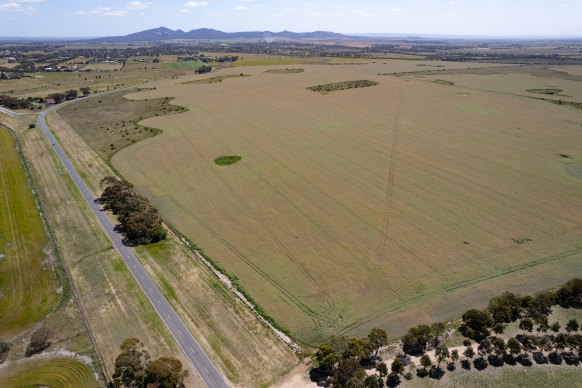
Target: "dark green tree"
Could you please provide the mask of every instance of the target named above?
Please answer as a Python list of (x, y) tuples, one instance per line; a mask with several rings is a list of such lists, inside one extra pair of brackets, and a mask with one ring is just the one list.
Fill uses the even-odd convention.
[(440, 364), (451, 356), (448, 348), (446, 344), (445, 343), (441, 343), (436, 347), (435, 352), (435, 357), (437, 361), (437, 368), (440, 369)]
[(315, 362), (317, 366), (328, 370), (331, 370), (335, 364), (340, 360), (334, 352), (333, 349), (330, 345), (326, 343), (322, 343), (312, 357), (312, 360)]
[(580, 326), (579, 325), (578, 321), (575, 319), (570, 319), (566, 325), (565, 328), (569, 336), (571, 332), (577, 332)]
[(549, 329), (548, 316), (544, 314), (540, 314), (542, 315), (537, 316), (535, 320), (535, 323), (537, 326), (536, 330), (537, 332), (538, 337), (540, 332), (546, 333)]
[(420, 362), (423, 367), (425, 370), (432, 366), (432, 362), (429, 356), (425, 354), (420, 358)]
[(358, 361), (351, 359), (344, 359), (339, 365), (331, 380), (334, 388), (336, 387), (341, 388), (348, 387), (348, 382), (353, 386), (358, 383), (363, 387), (364, 380), (366, 376), (365, 371)]
[(498, 335), (503, 334), (505, 327), (506, 326), (502, 323), (498, 323), (493, 327), (493, 331)]
[(568, 340), (567, 336), (563, 333), (558, 333), (560, 334), (557, 334), (554, 340), (554, 344), (555, 352), (553, 353), (557, 354), (557, 351), (565, 348), (568, 344)]
[[(480, 310), (475, 309), (471, 309), (464, 313), (462, 317), (464, 324), (464, 329), (461, 325), (460, 331), (466, 336), (475, 340), (480, 341), (490, 335), (489, 327), (491, 327), (494, 323), (488, 312)], [(473, 335), (467, 335), (467, 333), (472, 334)], [(465, 329), (470, 329), (470, 332)]]
[(378, 379), (376, 375), (369, 375), (371, 376), (367, 376), (364, 382), (364, 387), (369, 388), (379, 388), (380, 386), (379, 380)]
[(377, 365), (376, 370), (379, 373), (380, 377), (384, 377), (388, 374), (388, 370), (387, 365), (385, 362), (382, 362)]
[(369, 334), (368, 333), (368, 338), (374, 352), (374, 357), (376, 357), (380, 348), (387, 345), (388, 341), (387, 334), (385, 330), (377, 328), (373, 328)]
[(493, 340), (492, 346), (493, 345), (494, 353), (499, 357), (503, 357), (506, 353), (506, 346), (505, 342), (502, 338), (498, 337)]
[(152, 385), (161, 388), (175, 388), (183, 383), (182, 365), (180, 361), (172, 357), (160, 357), (159, 359), (149, 362), (145, 369), (145, 385), (154, 384)]
[(391, 365), (391, 371), (393, 374), (397, 374), (400, 375), (404, 373), (405, 369), (405, 367), (401, 359), (399, 358), (395, 358)]
[(517, 356), (521, 351), (521, 345), (519, 341), (515, 338), (513, 337), (509, 339), (507, 343), (507, 347), (509, 351), (512, 355)]
[(521, 296), (508, 292), (506, 292), (501, 295), (491, 298), (488, 307), (488, 311), (490, 312), (493, 319), (496, 323), (509, 322), (516, 320), (523, 309), (522, 306), (522, 300)]
[(519, 328), (522, 330), (524, 335), (527, 330), (527, 332), (531, 332), (533, 329), (533, 321), (529, 318), (525, 318), (519, 321)]

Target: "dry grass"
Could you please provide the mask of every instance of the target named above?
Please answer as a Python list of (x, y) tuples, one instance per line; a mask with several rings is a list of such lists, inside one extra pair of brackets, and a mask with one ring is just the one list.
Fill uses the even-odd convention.
[[(45, 139), (39, 129), (35, 128), (22, 135), (24, 150), (29, 160), (33, 161), (32, 171), (39, 188), (39, 195), (44, 203), (52, 205), (46, 211), (63, 257), (72, 275), (100, 352), (104, 360), (106, 369), (110, 376), (113, 371), (115, 358), (119, 352), (119, 345), (126, 338), (135, 336), (137, 332), (143, 340), (148, 342), (152, 357), (170, 355), (179, 357), (185, 365), (189, 365), (161, 320), (116, 252), (110, 249), (110, 243), (88, 207), (81, 197), (67, 173), (51, 151), (51, 146)], [(70, 140), (66, 131), (66, 124), (62, 124), (64, 129), (56, 126), (56, 132), (65, 147), (71, 146), (71, 141), (83, 142), (77, 136)], [(204, 386), (197, 374), (191, 369), (189, 385)], [(97, 155), (85, 154), (85, 156), (99, 159)]]
[(144, 83), (150, 81), (173, 77), (190, 73), (189, 69), (152, 69), (146, 65), (149, 69), (145, 70), (143, 64), (138, 67), (126, 66), (127, 70), (119, 71), (89, 72), (46, 72), (31, 74), (31, 76), (12, 80), (3, 80), (0, 84), (0, 94), (7, 94), (13, 97), (44, 97), (52, 93), (61, 93), (70, 89), (78, 89), (82, 87), (89, 87), (93, 91), (104, 91), (127, 87)]
[[(138, 123), (150, 117), (183, 112), (182, 108), (171, 105), (171, 100), (166, 98), (143, 101), (132, 101), (122, 97), (129, 92), (124, 91), (85, 99), (75, 104), (71, 104), (60, 109), (59, 113), (65, 118), (68, 124), (78, 129), (78, 132), (89, 145), (98, 152), (101, 157), (108, 160), (112, 154), (127, 146), (158, 134), (159, 130), (142, 126)], [(94, 120), (97, 116), (100, 120)]]
[[(451, 318), (504, 289), (527, 293), (564, 282), (578, 270), (582, 252), (578, 245), (582, 181), (567, 176), (559, 153), (581, 156), (578, 127), (567, 122), (580, 122), (578, 110), (506, 94), (463, 88), (458, 76), (446, 76), (455, 86), (438, 85), (427, 79), (385, 77), (377, 74), (418, 69), (415, 63), (393, 61), (359, 66), (305, 66), (305, 72), (291, 77), (272, 77), (261, 67), (244, 69), (253, 77), (216, 85), (185, 85), (170, 81), (158, 84), (158, 89), (132, 95), (136, 99), (176, 96), (175, 103), (190, 108), (185, 114), (148, 119), (143, 124), (165, 130), (163, 134), (126, 148), (111, 159), (114, 166), (143, 192), (178, 230), (186, 234), (234, 275), (264, 309), (301, 342), (316, 343), (337, 330), (362, 335), (375, 325), (385, 328), (395, 337), (413, 324)], [(310, 85), (342, 81), (346, 79), (369, 79), (381, 85), (323, 96), (304, 89)], [(213, 164), (217, 155), (244, 155), (242, 162), (225, 169)], [(512, 239), (531, 238), (529, 244), (516, 245)], [(507, 85), (522, 76), (505, 75)], [(239, 68), (222, 72), (235, 75)]]

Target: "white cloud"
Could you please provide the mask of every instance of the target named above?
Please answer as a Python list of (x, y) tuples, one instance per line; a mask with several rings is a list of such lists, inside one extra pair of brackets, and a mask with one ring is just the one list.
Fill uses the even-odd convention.
[(126, 9), (130, 11), (133, 10), (141, 10), (149, 8), (149, 7), (152, 3), (152, 2), (132, 1), (127, 4)]
[(2, 11), (11, 12), (32, 13), (36, 11), (36, 8), (28, 6), (23, 6), (20, 4), (16, 2), (8, 2), (10, 3), (0, 4), (0, 12)]
[(193, 8), (203, 6), (207, 6), (210, 4), (206, 1), (202, 1), (200, 2), (194, 1), (188, 1), (184, 6), (188, 8)]
[(402, 12), (405, 10), (401, 8), (390, 8), (386, 11), (391, 12)]
[[(119, 10), (113, 10), (109, 7), (98, 7), (88, 10), (83, 10), (74, 12), (75, 14), (82, 15), (90, 15), (113, 16), (125, 16), (129, 14), (133, 11), (141, 11), (150, 7), (154, 2), (131, 1), (126, 5), (125, 9)], [(144, 13), (140, 12), (139, 15), (144, 15)], [(31, 0), (24, 0), (29, 1)]]
[(76, 11), (75, 14), (84, 15), (92, 15), (113, 16), (124, 16), (128, 14), (130, 12), (127, 10), (111, 10), (111, 8), (107, 7), (99, 7), (86, 11)]
[(249, 8), (246, 6), (238, 6), (234, 7), (234, 10), (246, 10)]

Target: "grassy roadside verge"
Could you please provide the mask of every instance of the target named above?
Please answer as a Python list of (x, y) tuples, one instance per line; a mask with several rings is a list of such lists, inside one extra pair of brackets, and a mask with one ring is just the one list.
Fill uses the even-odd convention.
[[(45, 351), (52, 352), (66, 350), (65, 359), (78, 364), (86, 370), (91, 369), (87, 385), (94, 386), (104, 383), (100, 365), (87, 328), (84, 324), (82, 313), (74, 297), (64, 265), (46, 216), (42, 202), (38, 196), (37, 182), (33, 179), (30, 163), (23, 151), (20, 135), (29, 125), (0, 113), (0, 123), (5, 127), (0, 130), (1, 165), (4, 172), (11, 172), (7, 176), (3, 176), (2, 182), (6, 184), (0, 189), (3, 199), (11, 199), (9, 208), (1, 211), (4, 221), (8, 218), (8, 223), (3, 222), (3, 226), (11, 225), (11, 233), (4, 236), (14, 243), (7, 255), (6, 266), (10, 271), (3, 273), (3, 278), (12, 278), (8, 285), (10, 289), (3, 301), (3, 311), (10, 314), (7, 320), (5, 316), (0, 319), (3, 336), (9, 333), (13, 335), (8, 337), (13, 344), (7, 358), (11, 363), (30, 364), (23, 358), (31, 333), (42, 326), (48, 330), (51, 344)], [(22, 285), (27, 287), (17, 307), (5, 309), (18, 295)], [(12, 368), (0, 368), (0, 385), (6, 386), (6, 376), (12, 372)], [(35, 376), (41, 381), (49, 381), (50, 377), (41, 370)], [(66, 367), (56, 363), (51, 370), (66, 374)], [(11, 243), (3, 244), (4, 249)]]
[[(150, 341), (150, 351), (153, 357), (165, 355), (177, 356), (186, 365), (186, 359), (182, 355), (169, 332), (135, 281), (127, 268), (115, 264), (117, 260), (117, 253), (110, 249), (110, 243), (88, 206), (83, 200), (71, 179), (38, 128), (24, 130), (20, 135), (24, 151), (31, 164), (31, 171), (38, 187), (38, 194), (42, 202), (47, 204), (46, 215), (50, 222), (57, 243), (77, 289), (96, 343), (104, 362), (106, 374), (111, 375), (115, 358), (119, 351), (118, 346), (125, 339), (139, 333), (144, 340), (154, 338), (158, 341)], [(204, 386), (197, 374), (192, 370), (187, 381), (189, 386)]]

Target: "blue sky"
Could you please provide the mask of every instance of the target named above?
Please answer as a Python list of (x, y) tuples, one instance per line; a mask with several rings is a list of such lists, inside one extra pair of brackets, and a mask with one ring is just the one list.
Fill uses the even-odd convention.
[(404, 33), (493, 36), (569, 36), (582, 37), (582, 0), (384, 0), (197, 0), (193, 1), (181, 0), (121, 1), (99, 0), (0, 0), (0, 36), (32, 36), (73, 37), (122, 35), (161, 26), (176, 29), (188, 30), (205, 27), (231, 32), (236, 31), (263, 30), (280, 31), (285, 29), (298, 32), (320, 30), (348, 33)]

